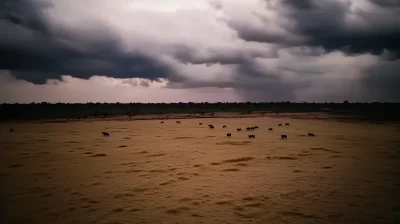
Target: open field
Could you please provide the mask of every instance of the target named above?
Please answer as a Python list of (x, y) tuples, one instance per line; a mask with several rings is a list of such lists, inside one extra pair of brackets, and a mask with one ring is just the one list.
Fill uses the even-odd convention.
[[(207, 224), (222, 223), (400, 223), (400, 127), (396, 125), (381, 125), (315, 120), (263, 117), (236, 119), (232, 118), (194, 119), (183, 119), (181, 125), (167, 119), (163, 125), (157, 120), (50, 123), (0, 123), (0, 210), (0, 223), (110, 223), (202, 223)], [(259, 129), (247, 132), (245, 127), (258, 125)], [(108, 131), (111, 137), (102, 137), (101, 131)], [(280, 140), (280, 134), (288, 134), (288, 140)], [(290, 126), (277, 127), (279, 123), (289, 122)], [(207, 124), (214, 124), (215, 130), (209, 130)], [(308, 132), (316, 133), (316, 137), (307, 137)], [(248, 139), (247, 134), (254, 134), (256, 139)], [(227, 132), (232, 133), (232, 138), (225, 137)], [(243, 128), (244, 132), (236, 132), (236, 128)], [(267, 132), (269, 127), (273, 128), (274, 132)], [(10, 127), (14, 129), (14, 133), (9, 132)], [(223, 130), (222, 125), (229, 126)]]

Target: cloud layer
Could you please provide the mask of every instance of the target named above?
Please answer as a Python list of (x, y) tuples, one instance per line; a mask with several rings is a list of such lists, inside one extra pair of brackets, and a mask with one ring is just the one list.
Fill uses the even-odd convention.
[[(2, 102), (59, 101), (114, 101), (169, 102), (197, 100), (206, 101), (299, 101), (400, 101), (400, 92), (397, 87), (400, 83), (400, 30), (400, 1), (380, 0), (225, 0), (201, 0), (195, 1), (173, 0), (166, 1), (156, 0), (79, 0), (62, 1), (54, 0), (7, 0), (0, 3), (0, 63), (2, 88), (0, 92), (3, 96)], [(135, 94), (124, 95), (138, 91), (147, 97), (139, 97)], [(111, 94), (98, 94), (102, 88)], [(190, 97), (182, 93), (189, 93), (196, 97)], [(78, 88), (74, 85), (81, 85), (87, 88)], [(81, 96), (70, 98), (71, 94)]]

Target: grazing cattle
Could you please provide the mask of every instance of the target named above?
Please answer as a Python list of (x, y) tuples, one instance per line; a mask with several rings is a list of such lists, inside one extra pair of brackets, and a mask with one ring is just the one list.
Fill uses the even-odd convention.
[(273, 128), (268, 128), (268, 131), (273, 131)]
[(159, 122), (162, 124), (165, 122), (163, 121)]
[(102, 132), (102, 136), (109, 136), (111, 135), (107, 132)]
[(255, 140), (255, 135), (248, 135), (248, 137), (249, 139), (254, 138)]
[(289, 126), (289, 123), (285, 123), (285, 126)]
[(202, 125), (202, 123), (199, 123), (199, 125)]
[(287, 139), (287, 135), (281, 135), (281, 139)]
[(250, 131), (251, 129), (252, 128), (248, 127), (247, 126), (246, 131)]
[(258, 129), (260, 127), (258, 126), (254, 126), (255, 129)]
[(209, 129), (214, 129), (214, 127), (215, 126), (211, 125), (210, 124)]
[(11, 129), (8, 131), (13, 132), (14, 132), (14, 129)]
[(227, 137), (231, 137), (231, 133), (227, 133)]
[(227, 126), (225, 125), (223, 125), (223, 128), (227, 128)]
[(241, 132), (243, 130), (241, 128), (237, 128), (237, 132)]
[(254, 127), (250, 127), (250, 130), (254, 131), (252, 130), (256, 129)]
[(282, 124), (278, 124), (278, 126), (282, 126)]
[(208, 125), (209, 127), (214, 125), (211, 124)]
[(313, 133), (308, 133), (308, 136), (311, 137), (315, 137), (315, 134)]
[(180, 121), (176, 121), (177, 124), (182, 123)]

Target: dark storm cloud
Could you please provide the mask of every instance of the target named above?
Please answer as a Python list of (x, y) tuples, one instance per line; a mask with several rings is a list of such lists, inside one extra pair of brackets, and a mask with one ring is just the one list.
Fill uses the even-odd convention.
[(315, 57), (324, 55), (326, 52), (326, 50), (320, 47), (312, 47), (304, 46), (300, 46), (298, 47), (294, 47), (289, 49), (288, 51), (291, 55), (300, 56), (315, 56)]
[(308, 10), (314, 8), (316, 6), (314, 2), (314, 0), (303, 0), (299, 1), (293, 0), (282, 0), (282, 3), (285, 5), (295, 8), (299, 9)]
[(400, 7), (400, 1), (398, 0), (369, 0), (373, 3), (378, 5), (382, 7)]
[(235, 75), (232, 80), (222, 81), (192, 81), (189, 79), (174, 80), (167, 84), (167, 88), (179, 89), (190, 88), (203, 88), (207, 87), (228, 88), (233, 88), (238, 92), (245, 101), (263, 102), (274, 101), (291, 101), (295, 100), (294, 90), (304, 87), (304, 86), (283, 81), (280, 77), (280, 73), (275, 71), (268, 71), (260, 67), (249, 60), (236, 65), (235, 66)]
[[(283, 18), (289, 19), (289, 23), (282, 26), (286, 30), (288, 34), (272, 32), (268, 32), (260, 28), (248, 24), (230, 20), (229, 25), (237, 30), (240, 37), (248, 41), (275, 43), (285, 46), (299, 46), (303, 45), (314, 46), (321, 46), (328, 51), (346, 49), (348, 53), (366, 53), (381, 54), (384, 49), (394, 52), (400, 52), (400, 25), (398, 17), (400, 14), (399, 1), (370, 0), (376, 4), (376, 8), (367, 12), (362, 10), (354, 11), (350, 8), (355, 1), (321, 0), (281, 0), (279, 5), (274, 8), (269, 4), (266, 4), (269, 10), (277, 11), (279, 15)], [(348, 23), (349, 16), (359, 19), (353, 24)], [(273, 21), (265, 21), (265, 28), (268, 28), (268, 22), (275, 22)]]
[(375, 66), (365, 71), (363, 75), (360, 79), (360, 83), (362, 88), (362, 94), (366, 97), (368, 101), (375, 101), (379, 102), (386, 101), (396, 102), (400, 102), (400, 58), (396, 61), (386, 61), (382, 60)]
[(42, 16), (37, 9), (44, 9), (52, 6), (48, 2), (36, 0), (37, 1), (15, 0), (3, 0), (0, 4), (0, 18), (2, 22), (8, 21), (12, 24), (19, 25), (29, 29), (43, 32), (47, 31), (47, 28), (43, 21), (43, 17)]
[(150, 85), (151, 84), (147, 81), (143, 80), (139, 83), (141, 85), (139, 86), (145, 87), (149, 87)]
[[(354, 13), (350, 11), (351, 2), (330, 1), (326, 0), (322, 1), (313, 0), (311, 7), (307, 9), (299, 8), (292, 8), (288, 14), (293, 20), (295, 25), (293, 31), (298, 34), (307, 38), (306, 44), (316, 46), (321, 46), (330, 51), (345, 48), (351, 53), (366, 53), (381, 54), (384, 49), (392, 51), (400, 51), (400, 43), (397, 41), (400, 37), (400, 25), (390, 24), (394, 21), (389, 21), (385, 24), (375, 23), (381, 19), (379, 14), (372, 13)], [(368, 28), (361, 28), (362, 24), (355, 24), (354, 28), (346, 23), (346, 15), (354, 14), (368, 24)]]
[(105, 26), (97, 23), (93, 28), (89, 27), (78, 33), (62, 27), (51, 30), (40, 11), (51, 6), (44, 1), (14, 0), (5, 0), (0, 5), (0, 69), (10, 70), (15, 77), (35, 83), (45, 83), (46, 79), (53, 78), (58, 78), (62, 75), (72, 75), (79, 78), (88, 78), (94, 75), (105, 75), (117, 78), (124, 78), (137, 77), (149, 79), (166, 78), (171, 72), (169, 68), (144, 55), (129, 53), (125, 53), (120, 45), (120, 40)]
[(313, 76), (318, 76), (323, 75), (323, 72), (319, 71), (317, 71), (310, 69), (295, 69), (288, 67), (282, 66), (278, 66), (277, 69), (284, 72), (284, 71), (289, 72), (296, 74), (298, 74), (302, 76), (302, 77)]
[(206, 53), (202, 55), (197, 48), (181, 45), (175, 47), (174, 57), (183, 63), (202, 64), (219, 64), (228, 65), (245, 63), (247, 61), (256, 58), (276, 58), (278, 57), (277, 53), (275, 49), (270, 49), (261, 51), (241, 49), (209, 49)]
[(295, 100), (295, 95), (293, 91), (295, 90), (295, 86), (292, 84), (284, 81), (280, 79), (280, 74), (274, 72), (266, 71), (263, 69), (261, 69), (256, 65), (251, 62), (240, 64), (237, 69), (239, 74), (235, 80), (236, 88), (242, 95), (243, 98), (250, 101), (260, 102), (279, 101), (290, 101)]
[(280, 33), (274, 32), (266, 32), (265, 30), (253, 27), (252, 25), (249, 25), (247, 21), (228, 21), (227, 24), (238, 32), (238, 36), (244, 40), (247, 41), (251, 42), (272, 43), (288, 45), (293, 45), (293, 46), (302, 44), (302, 42), (295, 40), (292, 36)]
[[(329, 90), (333, 99), (343, 101), (347, 90), (341, 83), (351, 80), (358, 83), (363, 96), (378, 100), (393, 99), (398, 101), (399, 93), (395, 85), (399, 84), (400, 57), (400, 9), (398, 1), (368, 0), (372, 5), (367, 7), (357, 0), (269, 0), (254, 1), (228, 0), (224, 2), (209, 0), (214, 9), (191, 8), (184, 13), (133, 8), (130, 1), (120, 1), (117, 7), (110, 9), (107, 1), (84, 0), (74, 4), (69, 1), (53, 0), (54, 6), (47, 2), (51, 0), (2, 0), (0, 4), (0, 70), (7, 70), (6, 74), (38, 84), (43, 84), (49, 79), (59, 79), (62, 74), (85, 79), (97, 74), (120, 79), (116, 80), (99, 78), (84, 80), (66, 78), (61, 81), (50, 81), (51, 88), (68, 83), (64, 95), (70, 94), (73, 86), (91, 84), (93, 88), (103, 81), (119, 91), (126, 91), (126, 86), (151, 87), (153, 81), (167, 83), (167, 88), (200, 88), (204, 87), (233, 88), (233, 92), (246, 101), (287, 101), (306, 100), (297, 96), (326, 101), (324, 93)], [(136, 88), (142, 90), (158, 92), (159, 88)], [(24, 83), (34, 89), (47, 89), (39, 86)], [(193, 15), (204, 16), (208, 19), (197, 20)], [(138, 49), (143, 53), (129, 52), (130, 49)], [(362, 69), (376, 63), (374, 69)], [(366, 53), (374, 53), (380, 56), (372, 56)], [(332, 83), (330, 88), (321, 87)], [(127, 79), (136, 77), (144, 79)], [(175, 3), (180, 6), (185, 3)], [(166, 92), (173, 91), (161, 89)]]

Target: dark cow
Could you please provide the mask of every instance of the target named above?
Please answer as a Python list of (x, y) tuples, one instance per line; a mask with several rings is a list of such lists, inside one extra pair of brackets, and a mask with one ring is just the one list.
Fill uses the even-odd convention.
[(260, 127), (258, 126), (254, 126), (255, 129), (258, 129)]
[(289, 123), (285, 123), (285, 126), (289, 126)]
[(102, 132), (102, 136), (109, 136), (111, 135), (107, 132)]
[(287, 135), (281, 135), (281, 139), (287, 139)]
[(251, 129), (252, 128), (248, 127), (247, 126), (246, 131), (250, 131)]
[(250, 127), (250, 131), (251, 129), (252, 131), (256, 129), (254, 127)]
[(278, 124), (278, 126), (282, 126), (282, 124)]
[(250, 139), (254, 138), (255, 140), (255, 135), (248, 135), (249, 140)]
[(209, 129), (214, 129), (214, 127), (215, 126), (211, 125), (210, 124)]
[(176, 121), (177, 124), (182, 123), (180, 121)]
[(231, 133), (227, 133), (227, 137), (231, 137)]
[(8, 131), (13, 132), (14, 132), (14, 129), (11, 129)]
[(159, 122), (162, 124), (165, 122), (163, 121)]
[(268, 131), (273, 131), (273, 128), (268, 128)]
[(241, 132), (243, 130), (241, 128), (237, 128), (237, 132)]
[(202, 123), (199, 123), (199, 125), (202, 125)]
[(315, 134), (313, 133), (308, 133), (308, 136), (311, 137), (315, 137)]
[(225, 125), (223, 125), (223, 128), (227, 128), (227, 126)]

